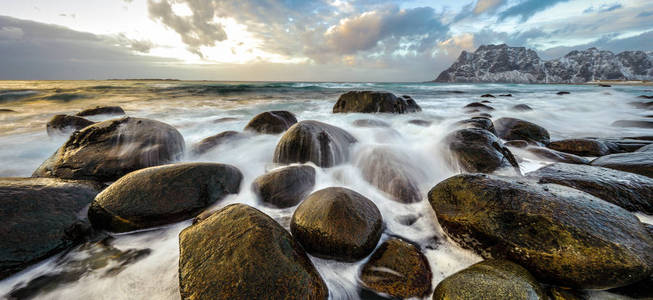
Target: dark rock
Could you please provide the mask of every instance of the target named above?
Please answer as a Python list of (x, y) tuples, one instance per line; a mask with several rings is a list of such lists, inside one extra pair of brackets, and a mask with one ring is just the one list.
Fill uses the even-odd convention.
[(483, 100), (481, 101), (479, 102), (481, 103), (486, 104), (493, 103), (491, 101), (487, 100)]
[(208, 137), (204, 139), (193, 145), (192, 150), (193, 155), (200, 155), (205, 153), (213, 149), (218, 146), (232, 141), (244, 139), (246, 136), (240, 132), (232, 131), (225, 131), (216, 135)]
[(598, 84), (599, 87), (611, 87), (611, 85), (605, 84)]
[(653, 101), (648, 101), (650, 102), (631, 102), (630, 104), (637, 108), (644, 109), (649, 109), (653, 108)]
[(386, 92), (364, 91), (350, 91), (340, 96), (333, 108), (333, 113), (348, 113), (352, 112), (367, 113), (397, 113), (401, 114), (406, 113), (421, 111), (421, 108), (417, 105), (413, 99), (407, 96), (397, 97), (394, 94)]
[(638, 95), (638, 98), (649, 99), (653, 99), (653, 96), (644, 95), (640, 95), (639, 97)]
[(562, 152), (569, 153), (581, 156), (603, 156), (612, 153), (611, 147), (615, 149), (616, 145), (611, 145), (603, 141), (591, 139), (568, 139), (564, 140), (554, 141), (548, 144), (547, 147), (554, 150)]
[(512, 107), (511, 110), (516, 111), (530, 111), (534, 110), (528, 105), (524, 104), (519, 104)]
[(470, 109), (475, 109), (480, 111), (482, 110), (489, 111), (493, 111), (494, 109), (494, 108), (485, 104), (477, 102), (473, 102), (468, 104), (463, 108)]
[(525, 180), (482, 174), (461, 174), (442, 181), (429, 192), (429, 199), (439, 223), (447, 234), (462, 246), (474, 250), (485, 258), (505, 258), (524, 266), (540, 281), (566, 287), (586, 289), (605, 289), (627, 285), (643, 279), (653, 272), (653, 240), (637, 217), (624, 209), (583, 192), (556, 184), (539, 184)]
[(455, 161), (449, 161), (453, 167), (461, 167), (463, 171), (474, 172), (490, 173), (503, 168), (513, 168), (515, 173), (520, 174), (518, 165), (512, 154), (501, 142), (498, 138), (487, 130), (475, 128), (456, 130), (445, 137), (445, 142)]
[(285, 208), (295, 206), (305, 198), (315, 186), (315, 179), (316, 173), (314, 168), (310, 166), (290, 166), (267, 173), (255, 179), (252, 185), (252, 189), (262, 202), (280, 208)]
[(217, 211), (206, 219), (183, 230), (179, 236), (180, 253), (179, 260), (179, 283), (181, 299), (327, 299), (328, 293), (327, 286), (300, 245), (287, 231), (271, 218), (255, 208), (242, 204), (232, 204)]
[(307, 252), (319, 257), (350, 262), (357, 261), (369, 255), (375, 248), (383, 230), (383, 219), (378, 209), (374, 203), (357, 192), (344, 188), (332, 187), (317, 191), (308, 196), (297, 208), (293, 215), (290, 228), (293, 235), (302, 245)]
[(361, 127), (373, 128), (376, 127), (390, 127), (392, 126), (388, 123), (380, 120), (370, 119), (358, 119), (360, 120), (355, 120), (353, 123), (354, 126)]
[(423, 297), (430, 293), (432, 275), (427, 258), (420, 252), (419, 248), (412, 244), (396, 238), (391, 238), (380, 245), (367, 262), (362, 267), (360, 274), (360, 280), (365, 287), (376, 292), (402, 298)]
[(542, 147), (534, 146), (528, 146), (525, 150), (539, 157), (552, 161), (573, 164), (577, 164), (587, 165), (591, 162), (586, 158), (571, 154), (557, 151), (550, 149)]
[(653, 128), (653, 121), (641, 120), (619, 120), (614, 122), (610, 125), (617, 127), (624, 127), (643, 128)]
[(633, 137), (626, 137), (623, 139), (636, 140), (649, 141), (653, 141), (653, 136), (635, 136)]
[(653, 144), (649, 144), (649, 145), (644, 146), (635, 151), (636, 152), (653, 152)]
[(609, 292), (621, 295), (625, 295), (631, 299), (653, 299), (653, 276), (649, 276), (648, 278), (639, 282), (627, 286), (609, 290), (607, 291)]
[(247, 124), (244, 130), (249, 131), (266, 134), (278, 134), (284, 132), (294, 124), (297, 123), (297, 119), (291, 112), (285, 111), (271, 111), (267, 112), (264, 112), (257, 115)]
[(512, 94), (501, 94), (498, 96), (505, 97), (512, 97)]
[(89, 209), (88, 215), (91, 222), (96, 228), (106, 229), (115, 232), (123, 232), (163, 225), (180, 221), (194, 217), (204, 209), (229, 194), (238, 193), (242, 179), (242, 173), (234, 166), (214, 163), (185, 163), (147, 168), (130, 173), (124, 176), (96, 196)]
[(438, 284), (434, 292), (432, 299), (437, 300), (460, 299), (486, 299), (491, 300), (516, 299), (548, 299), (543, 289), (533, 276), (525, 269), (517, 264), (506, 260), (486, 260), (473, 265), (454, 274), (446, 278)]
[(601, 199), (617, 205), (630, 211), (641, 211), (649, 214), (653, 214), (653, 179), (643, 176), (611, 169), (600, 167), (581, 165), (575, 165), (560, 163), (550, 165), (546, 166), (526, 175), (537, 180), (541, 183), (554, 183), (574, 188), (588, 193)]
[(606, 142), (606, 143), (610, 148), (611, 154), (627, 152), (634, 152), (639, 149), (643, 147), (648, 145), (653, 144), (653, 141), (647, 140), (642, 140), (625, 138), (623, 139), (603, 139), (602, 141)]
[(566, 289), (554, 286), (548, 286), (547, 290), (547, 294), (550, 300), (585, 300), (590, 299), (585, 291)]
[(472, 117), (479, 117), (492, 118), (492, 115), (488, 113), (479, 113), (476, 115)]
[(571, 93), (566, 91), (561, 91), (556, 93), (558, 94), (556, 95), (567, 95)]
[(23, 269), (36, 262), (68, 248), (81, 241), (90, 229), (88, 221), (80, 218), (80, 213), (93, 199), (100, 188), (88, 182), (80, 182), (41, 178), (0, 178), (0, 218), (3, 224), (0, 229), (0, 279), (7, 277)]
[(485, 94), (480, 97), (487, 98), (495, 98), (495, 96), (491, 94)]
[(540, 143), (545, 145), (549, 143), (550, 139), (548, 131), (542, 127), (533, 123), (523, 120), (512, 118), (500, 118), (494, 122), (498, 136), (505, 140), (527, 140), (525, 141)]
[(296, 163), (304, 163), (310, 161), (321, 167), (329, 167), (343, 163), (349, 159), (350, 146), (358, 141), (355, 138), (343, 129), (324, 123), (316, 121), (301, 121), (290, 128), (282, 137), (276, 147), (274, 155), (274, 162), (283, 164)]
[(66, 115), (56, 115), (48, 121), (46, 127), (47, 132), (49, 136), (63, 133), (67, 130), (71, 130), (73, 131), (82, 129), (96, 123), (81, 117)]
[(600, 157), (592, 161), (590, 165), (609, 168), (638, 174), (653, 178), (653, 155), (649, 152), (634, 152), (632, 153), (627, 153), (613, 154)]
[(506, 141), (504, 144), (505, 146), (519, 148), (525, 148), (529, 146), (528, 142), (523, 140), (512, 140), (510, 141)]
[(164, 164), (178, 159), (182, 155), (185, 143), (180, 133), (173, 127), (167, 124), (153, 120), (127, 117), (102, 122), (94, 124), (74, 133), (64, 145), (60, 148), (34, 172), (33, 177), (55, 177), (69, 179), (81, 179), (101, 181), (113, 181), (132, 171), (152, 166)]
[(482, 117), (473, 117), (470, 119), (468, 119), (456, 122), (455, 125), (457, 125), (463, 128), (477, 128), (484, 129), (490, 132), (495, 135), (496, 135), (496, 131), (494, 127), (494, 125), (491, 119), (490, 118)]
[(416, 119), (412, 119), (414, 120), (409, 120), (408, 123), (411, 124), (419, 126), (427, 127), (431, 125), (432, 123), (433, 122), (424, 120)]
[(86, 109), (76, 114), (76, 116), (88, 116), (105, 114), (118, 115), (125, 115), (125, 112), (121, 107), (117, 106), (97, 106), (94, 108)]
[(6, 109), (2, 108), (1, 110), (0, 108), (0, 113), (14, 113), (17, 111), (10, 109)]
[(421, 201), (422, 196), (417, 183), (418, 178), (426, 177), (419, 169), (413, 165), (411, 157), (406, 155), (386, 146), (379, 147), (369, 147), (360, 151), (358, 154), (354, 164), (361, 170), (362, 175), (365, 180), (382, 191), (390, 195), (393, 200), (403, 203), (412, 203)]
[(213, 123), (221, 123), (237, 121), (240, 119), (233, 117), (222, 117), (224, 118), (220, 118), (213, 120)]

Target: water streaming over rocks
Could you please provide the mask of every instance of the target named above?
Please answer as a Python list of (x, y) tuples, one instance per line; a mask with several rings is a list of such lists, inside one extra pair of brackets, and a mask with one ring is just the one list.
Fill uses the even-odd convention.
[[(504, 117), (523, 119), (546, 128), (552, 141), (584, 137), (607, 138), (653, 136), (651, 128), (610, 126), (616, 120), (645, 120), (651, 111), (629, 102), (645, 102), (638, 95), (649, 95), (646, 87), (621, 87), (603, 88), (579, 85), (558, 85), (391, 83), (271, 83), (140, 81), (22, 82), (0, 82), (0, 109), (14, 110), (0, 115), (0, 176), (28, 177), (69, 138), (65, 132), (48, 137), (45, 123), (56, 114), (74, 115), (85, 109), (101, 106), (121, 106), (129, 117), (153, 119), (172, 125), (182, 134), (187, 149), (180, 162), (213, 162), (234, 165), (243, 175), (240, 192), (217, 202), (209, 210), (216, 210), (234, 203), (243, 203), (261, 210), (289, 230), (291, 217), (297, 206), (278, 208), (260, 202), (250, 187), (256, 178), (280, 166), (273, 163), (275, 149), (283, 134), (245, 134), (242, 138), (227, 141), (201, 153), (192, 153), (192, 146), (205, 138), (230, 130), (240, 132), (255, 115), (267, 111), (290, 111), (300, 121), (315, 120), (344, 129), (358, 141), (350, 146), (350, 160), (329, 168), (321, 168), (309, 162), (315, 169), (315, 185), (312, 192), (331, 187), (346, 187), (368, 198), (377, 206), (384, 220), (383, 234), (376, 247), (395, 236), (417, 245), (427, 258), (432, 272), (432, 290), (445, 278), (482, 260), (480, 256), (455, 244), (444, 234), (426, 197), (427, 192), (439, 182), (460, 172), (452, 168), (442, 143), (445, 136), (457, 128), (456, 123), (479, 114), (462, 107), (473, 102), (481, 102), (483, 94), (511, 94), (512, 97), (490, 98), (492, 120)], [(179, 233), (191, 224), (189, 220), (156, 228), (112, 235), (109, 242), (89, 242), (41, 262), (0, 282), (0, 297), (34, 296), (44, 299), (179, 299), (178, 263), (179, 259)], [(351, 90), (387, 91), (399, 95), (410, 95), (423, 110), (407, 114), (333, 114), (333, 107), (340, 95)], [(368, 258), (355, 262), (344, 262), (319, 258), (308, 255), (327, 285), (331, 299), (355, 299), (366, 295), (359, 282), (359, 271)], [(407, 161), (395, 171), (414, 183), (411, 188), (417, 190), (419, 201), (411, 190), (408, 201), (396, 201), (403, 193), (394, 193), (392, 187), (384, 188), (383, 178), (367, 176), (363, 173), (372, 166), (364, 159), (377, 148), (397, 160), (376, 167), (382, 170)], [(522, 174), (551, 163), (546, 157), (531, 156), (519, 157)], [(391, 126), (355, 126), (360, 119), (381, 121)], [(99, 114), (85, 117), (94, 122), (108, 120), (117, 116)], [(636, 213), (643, 222), (652, 223), (653, 217), (642, 213)], [(512, 110), (518, 104), (528, 105), (532, 110)], [(609, 294), (604, 292), (591, 292), (592, 296), (599, 298)], [(560, 90), (571, 94), (558, 95)]]

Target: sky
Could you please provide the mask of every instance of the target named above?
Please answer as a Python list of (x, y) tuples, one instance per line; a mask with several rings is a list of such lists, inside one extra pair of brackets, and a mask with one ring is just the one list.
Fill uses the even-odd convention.
[(0, 0), (0, 79), (33, 79), (37, 80), (135, 78), (169, 78), (195, 80), (267, 81), (378, 81), (407, 82), (432, 80), (458, 58), (462, 50), (473, 51), (482, 44), (505, 44), (533, 48), (544, 60), (559, 57), (572, 50), (594, 47), (615, 52), (630, 50), (653, 51), (653, 0), (457, 0), (453, 1), (399, 0), (125, 0)]

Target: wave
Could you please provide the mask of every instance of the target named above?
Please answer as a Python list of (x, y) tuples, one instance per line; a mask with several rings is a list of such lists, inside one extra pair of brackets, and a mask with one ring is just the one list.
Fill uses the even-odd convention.
[(9, 102), (15, 101), (30, 97), (39, 93), (38, 91), (30, 90), (0, 90), (0, 103)]

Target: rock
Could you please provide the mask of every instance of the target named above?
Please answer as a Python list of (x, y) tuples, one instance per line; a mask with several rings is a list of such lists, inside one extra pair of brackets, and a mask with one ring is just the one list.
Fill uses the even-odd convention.
[(401, 298), (424, 297), (430, 292), (431, 286), (432, 275), (427, 258), (420, 252), (419, 248), (412, 244), (396, 238), (391, 238), (380, 245), (367, 262), (362, 267), (360, 274), (360, 280), (365, 287), (378, 293), (382, 293)]
[(277, 134), (281, 133), (285, 131), (297, 122), (295, 115), (290, 112), (286, 111), (271, 111), (267, 112), (264, 112), (257, 115), (247, 124), (244, 130), (251, 131), (264, 134)]
[(528, 105), (524, 104), (520, 104), (516, 105), (515, 104), (512, 108), (511, 106), (511, 110), (516, 111), (530, 111), (534, 110)]
[(566, 287), (586, 289), (606, 289), (627, 285), (643, 279), (653, 272), (653, 240), (637, 217), (624, 209), (583, 192), (556, 184), (538, 184), (532, 181), (482, 174), (461, 174), (442, 181), (429, 192), (429, 199), (439, 223), (448, 236), (463, 246), (474, 250), (485, 258), (504, 258), (515, 262), (529, 270), (539, 281)]
[(481, 103), (486, 104), (493, 103), (491, 101), (487, 100), (483, 100), (481, 101), (479, 102)]
[(72, 130), (73, 131), (82, 129), (96, 123), (81, 117), (66, 115), (56, 115), (48, 121), (46, 125), (47, 134), (50, 136), (63, 133), (67, 130)]
[(421, 201), (422, 197), (420, 190), (417, 183), (419, 178), (427, 177), (420, 169), (413, 164), (411, 157), (387, 146), (378, 146), (362, 149), (357, 155), (354, 163), (361, 171), (362, 175), (365, 180), (382, 191), (390, 195), (393, 200), (403, 203), (413, 203)]
[(473, 117), (470, 119), (468, 119), (456, 122), (455, 124), (463, 128), (477, 128), (484, 129), (490, 132), (495, 135), (496, 135), (496, 131), (494, 127), (494, 125), (491, 119), (490, 118), (482, 117)]
[(529, 146), (528, 142), (523, 140), (512, 140), (510, 141), (506, 141), (504, 144), (505, 146), (519, 148), (525, 148)]
[(518, 165), (512, 154), (501, 142), (498, 138), (487, 130), (475, 128), (456, 130), (445, 137), (445, 142), (455, 161), (450, 161), (451, 166), (455, 168), (459, 167), (466, 172), (475, 172), (490, 173), (503, 168), (513, 168), (515, 173), (520, 174)]
[(648, 214), (653, 214), (653, 179), (643, 176), (611, 169), (585, 165), (575, 165), (560, 163), (549, 165), (527, 174), (530, 177), (541, 183), (553, 183), (563, 185), (583, 191), (604, 200), (617, 205), (630, 211), (641, 211)]
[(611, 87), (611, 85), (605, 84), (598, 84), (599, 87)]
[(617, 145), (611, 145), (605, 142), (599, 140), (589, 139), (568, 139), (564, 140), (554, 141), (547, 145), (548, 148), (558, 151), (562, 152), (569, 153), (581, 156), (602, 156), (610, 154), (612, 152), (611, 148), (615, 148)]
[(10, 109), (8, 109), (0, 108), (0, 113), (14, 113), (17, 111)]
[(222, 117), (224, 118), (220, 118), (213, 120), (213, 123), (221, 123), (237, 121), (240, 119), (233, 117)]
[(421, 108), (417, 105), (413, 99), (407, 96), (397, 97), (394, 94), (386, 92), (364, 91), (350, 91), (340, 96), (333, 108), (333, 113), (348, 113), (352, 112), (367, 113), (397, 113), (401, 114), (406, 113), (421, 111)]
[(646, 279), (628, 286), (618, 288), (609, 290), (607, 291), (609, 292), (629, 297), (629, 299), (653, 299), (653, 275)]
[(358, 119), (360, 120), (355, 120), (353, 123), (354, 126), (361, 127), (371, 128), (378, 127), (386, 128), (392, 126), (388, 123), (380, 120), (370, 119)]
[(614, 122), (610, 125), (617, 127), (624, 127), (643, 128), (653, 128), (653, 121), (641, 120), (619, 120)]
[(564, 91), (560, 91), (555, 94), (560, 95), (566, 95), (570, 94), (570, 92)]
[(547, 299), (545, 292), (538, 282), (527, 270), (515, 263), (505, 260), (486, 260), (473, 265), (454, 274), (441, 281), (435, 289), (432, 299), (437, 300), (490, 299), (488, 300), (519, 299)]
[(81, 241), (90, 230), (90, 226), (87, 220), (80, 219), (80, 213), (93, 199), (99, 191), (99, 187), (87, 182), (79, 182), (45, 178), (6, 178), (0, 178), (0, 217), (2, 224), (0, 231), (0, 280), (22, 270), (34, 263), (61, 251), (71, 247)]
[(283, 164), (312, 162), (321, 167), (329, 167), (340, 164), (348, 160), (350, 155), (350, 146), (358, 141), (355, 138), (343, 129), (324, 123), (316, 121), (301, 121), (290, 128), (282, 137), (276, 147), (274, 155), (274, 162)]
[(318, 257), (349, 262), (357, 261), (369, 255), (375, 248), (380, 238), (383, 228), (383, 219), (378, 209), (374, 203), (357, 192), (345, 188), (331, 187), (314, 192), (308, 196), (296, 209), (292, 217), (290, 228), (293, 235), (301, 244), (307, 252)]
[(129, 173), (118, 180), (96, 196), (89, 209), (88, 216), (94, 227), (116, 232), (125, 232), (173, 223), (194, 217), (204, 209), (229, 194), (238, 193), (243, 176), (239, 170), (233, 166), (214, 163), (182, 163), (148, 168)]
[(637, 108), (644, 109), (649, 109), (653, 108), (653, 101), (648, 101), (650, 102), (630, 102), (630, 104)]
[(181, 299), (327, 299), (328, 293), (327, 286), (302, 248), (291, 235), (274, 220), (255, 208), (242, 204), (232, 204), (217, 211), (206, 219), (183, 230), (179, 236), (180, 253), (179, 260), (179, 283)]
[(527, 140), (525, 141), (540, 143), (545, 145), (550, 142), (550, 137), (548, 131), (542, 127), (533, 123), (523, 120), (512, 118), (500, 118), (494, 122), (498, 136), (505, 140)]
[(501, 94), (498, 96), (505, 97), (512, 97), (512, 94)]
[(232, 141), (244, 139), (246, 136), (240, 132), (232, 131), (225, 131), (215, 135), (211, 136), (204, 139), (193, 145), (192, 150), (193, 155), (200, 155), (205, 153), (221, 145)]
[(621, 139), (602, 139), (602, 141), (606, 143), (610, 149), (611, 154), (627, 152), (634, 152), (639, 149), (643, 147), (648, 145), (653, 144), (653, 141), (647, 140), (634, 139), (626, 138)]
[(487, 113), (477, 113), (479, 114), (472, 116), (475, 117), (479, 117), (492, 118), (492, 115)]
[(495, 98), (495, 96), (491, 94), (485, 94), (480, 97), (484, 98)]
[(494, 108), (485, 104), (477, 102), (473, 102), (468, 104), (463, 108), (470, 109), (475, 109), (479, 111), (483, 110), (488, 111), (493, 111), (494, 109)]
[(573, 164), (578, 164), (587, 165), (591, 162), (586, 158), (571, 154), (557, 151), (542, 147), (534, 146), (528, 146), (525, 150), (539, 157), (552, 161)]
[(613, 154), (600, 157), (592, 161), (590, 165), (609, 168), (638, 174), (653, 178), (653, 156), (648, 152), (634, 152), (632, 153), (627, 153)]
[(585, 291), (571, 290), (553, 286), (547, 286), (547, 293), (550, 300), (587, 300), (589, 297)]
[(644, 95), (640, 95), (639, 97), (638, 95), (638, 98), (649, 99), (653, 99), (653, 96)]
[(415, 119), (407, 121), (409, 122), (407, 123), (415, 125), (419, 126), (428, 127), (434, 122), (423, 120), (418, 119)]
[(118, 115), (125, 115), (125, 112), (121, 107), (117, 106), (96, 106), (95, 108), (85, 109), (75, 115), (78, 116), (88, 116), (105, 114)]
[(177, 160), (183, 153), (185, 143), (183, 138), (177, 130), (168, 124), (148, 119), (126, 117), (94, 124), (74, 133), (65, 144), (61, 147), (34, 172), (33, 177), (55, 177), (67, 179), (79, 179), (92, 180), (104, 182), (113, 181), (132, 171)]
[(653, 144), (649, 144), (649, 145), (644, 146), (636, 150), (635, 152), (653, 152)]
[(295, 206), (307, 196), (315, 186), (315, 179), (316, 173), (314, 168), (306, 165), (300, 166), (292, 166), (272, 171), (256, 178), (252, 185), (252, 190), (262, 202), (280, 208), (285, 208)]

